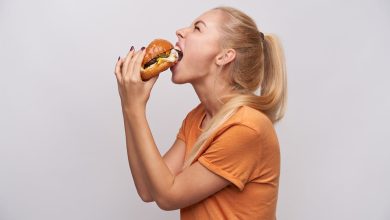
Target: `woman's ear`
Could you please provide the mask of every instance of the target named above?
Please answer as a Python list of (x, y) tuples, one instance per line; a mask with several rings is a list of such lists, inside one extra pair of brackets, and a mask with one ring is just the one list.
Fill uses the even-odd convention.
[(224, 49), (221, 53), (217, 55), (216, 60), (216, 64), (220, 66), (226, 65), (227, 64), (231, 62), (235, 59), (236, 55), (236, 51), (235, 50), (230, 48), (231, 49)]

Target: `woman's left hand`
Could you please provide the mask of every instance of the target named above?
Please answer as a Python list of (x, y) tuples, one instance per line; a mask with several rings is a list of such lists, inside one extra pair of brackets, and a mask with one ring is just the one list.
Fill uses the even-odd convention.
[(119, 58), (115, 68), (115, 74), (117, 79), (118, 87), (119, 92), (121, 100), (123, 110), (126, 112), (136, 111), (141, 110), (145, 110), (146, 104), (150, 96), (151, 90), (158, 77), (157, 76), (145, 82), (141, 78), (141, 73), (140, 73), (142, 61), (145, 55), (145, 51), (144, 48), (137, 52), (132, 48), (124, 59)]

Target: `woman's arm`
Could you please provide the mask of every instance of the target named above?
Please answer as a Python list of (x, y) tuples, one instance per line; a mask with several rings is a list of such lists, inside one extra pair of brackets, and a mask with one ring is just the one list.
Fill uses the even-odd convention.
[[(126, 106), (126, 95), (122, 85), (123, 81), (123, 72), (128, 66), (124, 64), (124, 60), (119, 58), (115, 68), (115, 75), (117, 76), (119, 93), (121, 98), (122, 110), (124, 122), (126, 141), (127, 150), (129, 166), (132, 174), (133, 180), (137, 190), (137, 192), (143, 201), (148, 202), (154, 201), (149, 192), (147, 188), (146, 179), (144, 173), (144, 171), (140, 165), (139, 167), (139, 161), (134, 150), (134, 143), (132, 135), (128, 123), (129, 119), (125, 113)], [(174, 143), (172, 147), (167, 151), (163, 158), (164, 161), (167, 165), (173, 174), (176, 175), (180, 172), (184, 161), (185, 149), (185, 143), (182, 141), (177, 139)], [(134, 55), (134, 51), (132, 47), (128, 54), (127, 58), (128, 58)]]
[[(128, 122), (128, 117), (123, 113), (125, 127), (126, 141), (128, 159), (130, 168), (135, 186), (136, 186), (137, 192), (141, 198), (145, 202), (150, 202), (154, 201), (147, 188), (147, 184), (145, 183), (146, 179), (144, 173), (146, 172), (140, 168), (142, 167), (137, 165), (140, 163), (136, 154), (134, 147), (134, 143), (131, 131)], [(167, 151), (163, 157), (163, 161), (168, 167), (171, 172), (175, 176), (180, 173), (182, 169), (181, 169), (184, 162), (185, 150), (185, 144), (182, 140), (176, 139), (176, 140), (169, 150)]]
[(133, 138), (132, 135), (128, 122), (129, 121), (125, 113), (123, 112), (125, 130), (126, 140), (127, 152), (129, 165), (135, 186), (138, 194), (144, 202), (149, 202), (153, 201), (153, 200), (147, 188), (147, 185), (145, 181), (147, 181), (144, 174), (145, 173), (141, 166), (139, 166), (140, 161), (139, 161), (135, 151)]
[[(128, 128), (125, 135), (132, 137), (131, 144), (128, 150), (131, 153), (129, 161), (132, 167), (138, 167), (133, 171), (138, 171), (137, 173), (133, 173), (133, 177), (137, 183), (143, 182), (142, 190), (143, 189), (148, 192), (149, 200), (155, 200), (162, 192), (168, 188), (174, 180), (174, 176), (163, 160), (154, 141), (148, 125), (146, 121), (144, 112), (139, 114), (124, 113), (126, 119), (125, 123), (127, 124)], [(147, 186), (147, 189), (144, 187)]]
[[(115, 74), (117, 78), (118, 82), (118, 88), (121, 99), (122, 111), (124, 122), (126, 141), (127, 152), (129, 165), (135, 186), (138, 194), (144, 202), (148, 202), (153, 201), (147, 188), (146, 179), (144, 175), (144, 171), (140, 165), (139, 167), (139, 161), (136, 155), (134, 147), (134, 143), (133, 139), (128, 122), (129, 121), (125, 113), (125, 109), (127, 105), (125, 101), (126, 91), (121, 87), (121, 82), (123, 82), (122, 73), (127, 69), (128, 65), (124, 65), (123, 60), (119, 57), (117, 63), (115, 67)], [(134, 54), (134, 50), (132, 46), (126, 58), (130, 57)]]
[[(135, 52), (131, 49), (122, 65), (122, 60), (118, 61), (115, 72), (118, 81), (118, 85), (122, 106), (129, 129), (133, 142), (134, 147), (131, 153), (139, 161), (132, 166), (139, 166), (144, 178), (144, 184), (146, 184), (150, 194), (159, 207), (165, 210), (171, 210), (185, 207), (201, 200), (213, 194), (227, 186), (230, 182), (210, 171), (198, 162), (183, 171), (177, 176), (172, 173), (161, 156), (154, 142), (145, 114), (146, 104), (150, 96), (151, 89), (156, 81), (157, 77), (151, 79), (145, 82), (140, 78), (140, 72), (142, 60), (145, 55), (145, 51)], [(140, 178), (139, 174), (134, 177)]]
[(140, 163), (139, 166), (143, 167), (147, 181), (149, 192), (153, 199), (161, 209), (168, 210), (173, 210), (186, 207), (200, 201), (217, 192), (231, 183), (229, 181), (213, 173), (198, 162), (184, 170), (177, 176), (173, 175), (161, 156), (154, 142), (146, 117), (144, 109), (139, 111), (127, 113), (127, 118), (131, 118), (129, 122), (135, 146), (135, 151)]

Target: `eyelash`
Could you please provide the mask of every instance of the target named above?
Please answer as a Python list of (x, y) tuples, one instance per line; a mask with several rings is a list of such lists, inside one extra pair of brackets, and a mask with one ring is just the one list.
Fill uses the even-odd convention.
[(196, 26), (194, 26), (194, 29), (200, 31), (200, 28)]

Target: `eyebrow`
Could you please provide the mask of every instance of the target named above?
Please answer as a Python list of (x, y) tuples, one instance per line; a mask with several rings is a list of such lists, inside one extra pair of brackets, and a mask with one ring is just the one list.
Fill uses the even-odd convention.
[(205, 22), (203, 22), (205, 21), (199, 20), (195, 22), (194, 25), (194, 26), (200, 23), (204, 25), (206, 28), (207, 26)]

